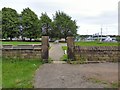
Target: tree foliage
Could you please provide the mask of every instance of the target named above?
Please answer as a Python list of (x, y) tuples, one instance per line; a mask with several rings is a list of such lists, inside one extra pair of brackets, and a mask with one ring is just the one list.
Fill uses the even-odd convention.
[(40, 27), (39, 23), (40, 25), (39, 20), (37, 16), (31, 9), (27, 8), (25, 8), (22, 12), (21, 17), (22, 31), (22, 36), (25, 37), (30, 38), (30, 40), (35, 38), (40, 37), (40, 28), (39, 25)]
[(120, 35), (118, 35), (117, 34), (116, 39), (120, 44)]
[(56, 11), (56, 13), (53, 19), (54, 19), (54, 25), (55, 23), (54, 29), (56, 30), (59, 37), (59, 38), (64, 37), (66, 40), (66, 37), (70, 35), (71, 36), (75, 36), (77, 34), (77, 30), (78, 26), (76, 25), (76, 21), (71, 19), (72, 18), (63, 12), (58, 11), (57, 13)]
[[(40, 25), (41, 29), (42, 35), (49, 35), (47, 36), (51, 37), (52, 25), (52, 21), (47, 14), (48, 13), (42, 13), (40, 18), (40, 22), (41, 26)], [(46, 28), (46, 33), (45, 31)]]
[(51, 39), (54, 38), (65, 38), (70, 35), (71, 36), (76, 36), (77, 34), (77, 30), (78, 26), (76, 25), (76, 21), (71, 18), (70, 16), (63, 12), (57, 11), (53, 17), (53, 22), (51, 18), (46, 14), (48, 13), (42, 13), (39, 21), (38, 17), (31, 9), (27, 8), (23, 9), (24, 10), (20, 13), (22, 14), (18, 14), (16, 10), (9, 8), (4, 7), (3, 9), (2, 7), (2, 21), (0, 21), (1, 24), (2, 22), (2, 34), (3, 38), (7, 38), (6, 39), (10, 37), (11, 39), (15, 37), (21, 36), (25, 38), (26, 37), (32, 39), (40, 38), (42, 34), (43, 35), (48, 35)]
[(3, 9), (2, 7), (2, 37), (5, 38), (10, 38), (12, 41), (12, 38), (20, 36), (19, 35), (19, 20), (17, 11), (13, 9), (4, 7)]
[(2, 39), (2, 11), (0, 9), (0, 39)]

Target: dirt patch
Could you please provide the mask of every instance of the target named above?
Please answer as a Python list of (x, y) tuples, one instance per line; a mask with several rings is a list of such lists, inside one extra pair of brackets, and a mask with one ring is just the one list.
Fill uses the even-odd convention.
[(107, 84), (99, 83), (94, 83), (88, 78), (95, 78), (100, 80), (104, 80), (108, 82), (117, 82), (118, 80), (118, 64), (116, 63), (100, 63), (98, 64), (82, 64), (77, 65), (63, 64), (45, 64), (37, 70), (35, 77), (35, 81), (34, 86), (36, 88), (101, 88), (108, 87), (108, 85)]
[(97, 64), (90, 64), (86, 66), (86, 67), (82, 69), (82, 72), (86, 73), (86, 75), (85, 73), (86, 77), (93, 78), (95, 78), (102, 81), (106, 81), (110, 83), (118, 82), (118, 64), (116, 63), (101, 63)]

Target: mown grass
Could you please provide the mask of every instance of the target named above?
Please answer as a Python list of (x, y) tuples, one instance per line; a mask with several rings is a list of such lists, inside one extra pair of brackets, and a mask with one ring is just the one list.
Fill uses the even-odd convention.
[(42, 66), (42, 62), (39, 60), (23, 60), (19, 59), (21, 60), (11, 59), (7, 59), (3, 58), (2, 63), (2, 80), (3, 78), (2, 83), (2, 87), (5, 88), (33, 88), (33, 78), (36, 70), (41, 64)]
[(5, 41), (1, 43), (3, 44), (1, 45), (10, 44), (15, 45), (15, 46), (19, 44), (41, 44), (41, 42), (24, 42), (20, 41), (22, 42), (18, 41), (6, 41), (8, 42)]
[(75, 45), (82, 46), (118, 46), (118, 43), (116, 42), (99, 42), (95, 41), (97, 42), (93, 41), (95, 42), (91, 41), (93, 42), (75, 42)]
[[(67, 54), (64, 54), (61, 58), (62, 61), (67, 61), (68, 57)], [(62, 46), (62, 50), (64, 51), (67, 50), (67, 46)]]
[(64, 54), (61, 58), (62, 61), (67, 61), (68, 57), (67, 54)]
[(64, 50), (67, 50), (67, 46), (62, 46), (63, 51)]
[[(90, 42), (75, 42), (75, 45), (82, 46), (118, 46), (118, 43), (114, 42), (101, 42), (94, 41)], [(19, 44), (41, 44), (41, 42), (24, 42), (20, 41), (22, 42), (18, 41), (3, 41), (2, 43), (3, 45), (6, 44), (18, 45)], [(64, 47), (63, 48), (64, 50)], [(66, 48), (65, 47), (65, 49), (66, 49)]]
[[(78, 46), (118, 46), (118, 43), (114, 42), (75, 42), (75, 45)], [(67, 50), (67, 46), (62, 46), (63, 51), (64, 50)]]

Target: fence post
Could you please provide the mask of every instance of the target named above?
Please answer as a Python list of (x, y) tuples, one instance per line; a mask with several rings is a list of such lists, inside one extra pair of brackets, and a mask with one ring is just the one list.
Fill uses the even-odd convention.
[(43, 61), (47, 63), (48, 62), (49, 54), (49, 36), (42, 36), (42, 57)]
[(71, 36), (67, 37), (67, 49), (68, 59), (70, 60), (74, 60), (74, 37), (69, 37)]

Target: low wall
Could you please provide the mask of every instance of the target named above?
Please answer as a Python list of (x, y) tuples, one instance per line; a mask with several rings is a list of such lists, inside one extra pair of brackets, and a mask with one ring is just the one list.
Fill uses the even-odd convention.
[(87, 46), (89, 47), (85, 46), (75, 46), (74, 49), (75, 59), (77, 60), (92, 61), (118, 61), (119, 57), (120, 57), (120, 53), (118, 47), (119, 46), (92, 46), (94, 47)]
[(15, 58), (30, 59), (41, 59), (41, 53), (42, 49), (41, 51), (41, 45), (20, 45), (16, 46), (8, 45), (3, 45), (2, 48), (2, 57), (9, 58)]

